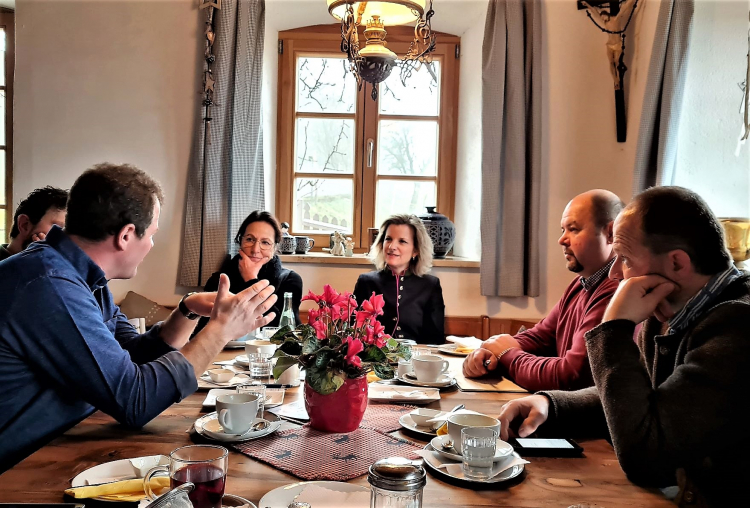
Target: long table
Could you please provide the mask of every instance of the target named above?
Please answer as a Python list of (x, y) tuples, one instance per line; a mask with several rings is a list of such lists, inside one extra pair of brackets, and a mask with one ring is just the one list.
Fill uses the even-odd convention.
[[(187, 431), (195, 420), (204, 413), (201, 406), (206, 393), (199, 391), (171, 407), (140, 430), (127, 429), (100, 411), (95, 413), (0, 476), (0, 502), (63, 502), (63, 492), (75, 475), (88, 468), (107, 461), (146, 455), (167, 454), (175, 448), (192, 443)], [(463, 487), (444, 482), (429, 473), (424, 495), (424, 506), (429, 508), (505, 506), (510, 507), (565, 507), (577, 505), (612, 508), (621, 507), (675, 507), (656, 490), (640, 488), (628, 481), (620, 467), (610, 444), (603, 440), (581, 441), (585, 454), (584, 458), (531, 458), (522, 480), (506, 487), (485, 490)], [(244, 497), (255, 503), (267, 492), (275, 488), (299, 481), (297, 478), (231, 450), (226, 492)], [(505, 402), (523, 396), (516, 393), (466, 392), (457, 391), (442, 392), (442, 399), (426, 407), (448, 410), (461, 402), (471, 409), (495, 416)], [(286, 390), (285, 403), (301, 397), (301, 389)], [(427, 444), (411, 433), (396, 432), (401, 437)], [(225, 350), (218, 359), (232, 359), (237, 354)], [(367, 485), (366, 475), (355, 479), (351, 483)]]

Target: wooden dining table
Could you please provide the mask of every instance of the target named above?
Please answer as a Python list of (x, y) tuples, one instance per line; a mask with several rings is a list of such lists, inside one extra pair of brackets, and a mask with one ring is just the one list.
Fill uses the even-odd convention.
[[(0, 502), (56, 503), (65, 502), (63, 491), (70, 486), (71, 479), (83, 470), (104, 462), (147, 455), (164, 454), (192, 442), (188, 432), (195, 420), (206, 412), (201, 406), (207, 392), (198, 391), (165, 411), (141, 429), (128, 429), (103, 412), (96, 412), (22, 461), (0, 476)], [(449, 483), (428, 473), (423, 504), (425, 508), (482, 507), (566, 507), (573, 506), (605, 508), (628, 507), (675, 507), (657, 490), (638, 487), (628, 480), (619, 465), (611, 445), (604, 439), (578, 441), (584, 449), (584, 456), (577, 458), (532, 458), (519, 479), (485, 488), (458, 482)], [(226, 492), (240, 496), (257, 503), (264, 494), (275, 488), (301, 481), (295, 477), (230, 449)], [(427, 407), (448, 410), (460, 403), (475, 411), (496, 416), (507, 401), (523, 396), (517, 393), (467, 392), (455, 389), (441, 392), (441, 401), (431, 403)], [(404, 429), (393, 434), (421, 444), (428, 442)], [(300, 388), (293, 388), (286, 391), (285, 404), (302, 396)], [(238, 352), (224, 351), (216, 360), (232, 359)], [(365, 474), (349, 482), (368, 486)], [(89, 500), (83, 500), (87, 506), (97, 505)], [(111, 507), (111, 503), (97, 504)]]

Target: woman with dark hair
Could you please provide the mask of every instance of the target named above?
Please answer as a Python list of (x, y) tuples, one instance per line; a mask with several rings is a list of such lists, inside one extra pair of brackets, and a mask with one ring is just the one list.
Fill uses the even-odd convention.
[[(235, 294), (251, 286), (260, 280), (268, 280), (270, 284), (275, 287), (276, 302), (270, 310), (277, 315), (267, 326), (278, 326), (284, 303), (284, 293), (288, 292), (292, 293), (292, 305), (296, 323), (300, 324), (299, 309), (302, 295), (303, 283), (301, 277), (294, 271), (283, 268), (276, 252), (282, 237), (281, 228), (276, 218), (267, 211), (254, 211), (244, 220), (235, 237), (235, 241), (239, 246), (239, 253), (231, 259), (228, 255), (219, 272), (214, 273), (206, 283), (205, 291), (217, 291), (220, 274), (225, 273), (230, 279), (230, 291)], [(208, 318), (203, 318), (196, 329), (196, 333), (208, 322)]]
[(440, 282), (437, 277), (428, 274), (432, 266), (433, 244), (422, 222), (416, 216), (403, 214), (389, 217), (381, 226), (379, 233), (369, 255), (378, 270), (360, 275), (355, 285), (354, 296), (359, 303), (371, 297), (372, 293), (382, 294), (384, 298), (384, 314), (378, 318), (388, 334), (397, 339), (409, 339), (421, 343), (435, 344), (445, 342), (444, 331), (444, 315), (445, 307)]

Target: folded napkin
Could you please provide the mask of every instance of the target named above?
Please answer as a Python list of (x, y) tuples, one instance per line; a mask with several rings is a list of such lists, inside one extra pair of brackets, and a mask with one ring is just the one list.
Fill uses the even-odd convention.
[(370, 505), (370, 491), (343, 492), (320, 486), (314, 484), (310, 484), (305, 487), (300, 494), (295, 497), (294, 501), (309, 503), (312, 507), (341, 508), (368, 508)]
[[(462, 479), (466, 478), (463, 471), (462, 463), (456, 462), (441, 455), (437, 452), (425, 449), (414, 452), (426, 460), (433, 468), (445, 470), (451, 476)], [(511, 455), (503, 460), (493, 464), (489, 477), (486, 481), (491, 479), (517, 465), (528, 464), (529, 462), (515, 455)]]
[[(145, 494), (143, 487), (143, 479), (139, 478), (83, 487), (75, 487), (64, 490), (66, 494), (76, 499), (98, 498), (110, 501), (133, 502), (137, 502), (144, 498)], [(170, 478), (166, 477), (156, 477), (151, 479), (150, 485), (152, 490), (156, 493), (161, 489), (170, 488)]]
[(447, 341), (457, 344), (457, 349), (462, 348), (468, 350), (473, 350), (481, 347), (483, 341), (475, 337), (461, 337), (449, 335), (446, 338)]

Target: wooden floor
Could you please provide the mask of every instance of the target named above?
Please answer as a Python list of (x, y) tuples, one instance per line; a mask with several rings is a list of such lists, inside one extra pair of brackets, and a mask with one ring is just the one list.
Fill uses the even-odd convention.
[[(85, 469), (102, 462), (145, 455), (167, 454), (175, 448), (191, 443), (187, 431), (202, 413), (201, 404), (206, 392), (197, 392), (169, 409), (140, 430), (126, 429), (101, 412), (97, 412), (20, 463), (0, 476), (0, 502), (63, 502), (63, 491), (75, 475)], [(580, 504), (606, 508), (627, 507), (675, 507), (656, 490), (643, 489), (630, 483), (620, 468), (610, 445), (604, 440), (582, 441), (586, 457), (569, 459), (533, 458), (519, 481), (500, 489), (478, 490), (451, 485), (429, 474), (424, 496), (424, 508), (471, 507), (566, 507)], [(226, 492), (238, 495), (257, 503), (264, 494), (274, 488), (299, 481), (294, 477), (236, 452), (231, 452)], [(442, 400), (427, 407), (449, 409), (462, 402), (470, 409), (496, 416), (505, 401), (519, 397), (515, 394), (487, 393), (473, 393), (455, 391), (442, 394)], [(295, 389), (287, 391), (287, 401), (295, 400), (300, 394)], [(399, 436), (421, 442), (417, 436), (399, 432)], [(367, 485), (366, 475), (355, 479), (352, 483)], [(220, 359), (228, 359), (239, 353), (223, 352)], [(113, 506), (102, 502), (100, 506)]]

